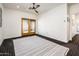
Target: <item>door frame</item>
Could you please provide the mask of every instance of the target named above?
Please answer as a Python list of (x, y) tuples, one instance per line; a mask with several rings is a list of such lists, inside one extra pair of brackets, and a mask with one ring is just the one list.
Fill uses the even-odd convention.
[[(32, 35), (36, 33), (36, 20), (35, 19), (25, 18), (21, 18), (21, 36), (23, 36)], [(28, 20), (28, 33), (24, 33), (23, 30), (23, 20)], [(35, 21), (35, 32), (31, 32), (31, 21)]]

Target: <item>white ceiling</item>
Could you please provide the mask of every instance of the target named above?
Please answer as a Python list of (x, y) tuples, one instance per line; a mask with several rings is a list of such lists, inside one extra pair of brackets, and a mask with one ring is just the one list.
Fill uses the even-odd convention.
[[(27, 9), (31, 6), (32, 6), (32, 3), (3, 3), (4, 8), (8, 8), (17, 10), (29, 12), (36, 14), (34, 11), (35, 10), (31, 10)], [(40, 12), (38, 13), (41, 14), (51, 9), (56, 7), (57, 6), (63, 4), (61, 3), (35, 3), (40, 5), (40, 7), (36, 9)], [(17, 8), (18, 4), (20, 7), (21, 8)]]

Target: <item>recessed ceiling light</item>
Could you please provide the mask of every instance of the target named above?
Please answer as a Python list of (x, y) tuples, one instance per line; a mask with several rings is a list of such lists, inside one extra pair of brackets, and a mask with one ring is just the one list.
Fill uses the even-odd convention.
[(18, 5), (15, 7), (20, 8), (20, 6)]

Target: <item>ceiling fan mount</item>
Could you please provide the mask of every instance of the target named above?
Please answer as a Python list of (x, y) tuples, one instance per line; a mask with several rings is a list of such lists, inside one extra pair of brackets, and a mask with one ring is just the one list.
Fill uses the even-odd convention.
[(32, 7), (29, 7), (30, 10), (34, 10), (38, 15), (39, 13), (37, 10), (38, 7), (40, 7), (40, 5), (36, 5), (35, 3), (32, 3)]

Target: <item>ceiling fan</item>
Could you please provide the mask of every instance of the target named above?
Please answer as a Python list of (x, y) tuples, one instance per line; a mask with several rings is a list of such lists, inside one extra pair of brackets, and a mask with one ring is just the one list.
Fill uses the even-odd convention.
[(30, 10), (34, 10), (38, 15), (40, 13), (36, 10), (39, 6), (40, 8), (40, 5), (36, 5), (35, 3), (31, 3), (33, 4), (32, 7), (29, 7)]

